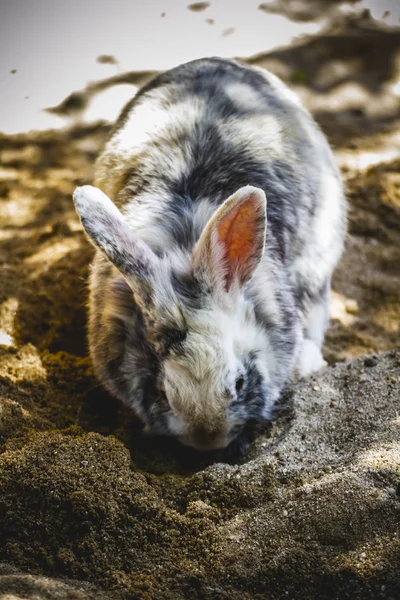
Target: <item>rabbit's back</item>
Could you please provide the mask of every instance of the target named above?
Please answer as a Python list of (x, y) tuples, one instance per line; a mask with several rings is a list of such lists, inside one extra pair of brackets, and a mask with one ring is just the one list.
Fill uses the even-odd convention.
[(162, 252), (176, 245), (189, 249), (193, 246), (215, 208), (237, 189), (248, 184), (265, 190), (268, 203), (268, 228), (297, 284), (304, 287), (304, 271), (309, 269), (308, 260), (315, 261), (316, 254), (327, 263), (314, 285), (319, 286), (340, 255), (345, 223), (344, 202), (340, 179), (325, 137), (294, 94), (273, 75), (263, 70), (222, 59), (204, 59), (183, 65), (160, 75), (144, 87), (125, 108), (97, 165), (97, 184), (118, 204), (123, 206), (133, 228), (155, 251)]

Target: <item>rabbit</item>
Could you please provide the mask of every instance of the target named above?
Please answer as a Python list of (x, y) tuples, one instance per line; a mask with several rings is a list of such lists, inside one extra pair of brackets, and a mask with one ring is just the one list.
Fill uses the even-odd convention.
[(324, 366), (321, 348), (327, 326), (331, 275), (341, 255), (346, 228), (346, 204), (341, 179), (325, 137), (297, 97), (277, 77), (263, 69), (220, 58), (199, 59), (160, 74), (138, 91), (122, 112), (96, 165), (95, 186), (77, 187), (73, 199), (86, 234), (97, 249), (90, 275), (89, 348), (96, 374), (108, 391), (133, 409), (149, 433), (171, 436), (198, 450), (224, 449), (252, 423), (268, 422), (283, 391), (297, 375), (304, 376)]

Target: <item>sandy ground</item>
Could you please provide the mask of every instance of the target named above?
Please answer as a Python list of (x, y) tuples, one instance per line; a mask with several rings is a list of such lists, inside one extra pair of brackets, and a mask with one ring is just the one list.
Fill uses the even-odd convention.
[(320, 37), (302, 40), (288, 48), (255, 57), (249, 61), (272, 69), (297, 90), (330, 139), (342, 169), (350, 204), (348, 241), (333, 282), (332, 321), (323, 350), (331, 366), (310, 380), (297, 383), (273, 426), (258, 436), (245, 457), (199, 456), (168, 441), (144, 439), (134, 418), (99, 387), (93, 376), (85, 341), (87, 278), (92, 249), (82, 233), (70, 198), (75, 185), (92, 182), (93, 162), (109, 132), (109, 125), (71, 125), (63, 130), (0, 137), (1, 268), (0, 319), (0, 547), (0, 598), (291, 598), (296, 600), (334, 598), (399, 598), (400, 581), (400, 424), (398, 415), (400, 391), (400, 261), (400, 103), (398, 90), (400, 39), (399, 31), (375, 28), (367, 17), (364, 23), (349, 22)]

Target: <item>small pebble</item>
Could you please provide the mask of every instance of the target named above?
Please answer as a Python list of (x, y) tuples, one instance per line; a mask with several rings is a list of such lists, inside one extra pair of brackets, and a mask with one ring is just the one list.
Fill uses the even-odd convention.
[(359, 307), (357, 301), (354, 299), (347, 299), (345, 303), (345, 309), (347, 313), (352, 314), (358, 314), (359, 312)]
[(190, 4), (186, 7), (190, 10), (194, 12), (201, 12), (208, 8), (210, 6), (209, 2), (195, 2)]
[(364, 359), (364, 366), (367, 367), (375, 367), (378, 363), (378, 359), (372, 356), (369, 356)]

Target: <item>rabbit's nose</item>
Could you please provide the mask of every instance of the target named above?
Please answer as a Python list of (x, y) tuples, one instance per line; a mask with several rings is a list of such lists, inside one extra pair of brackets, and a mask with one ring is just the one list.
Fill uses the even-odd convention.
[(213, 428), (211, 429), (205, 426), (200, 425), (192, 429), (190, 437), (191, 438), (193, 447), (199, 450), (214, 450), (226, 447), (228, 441), (227, 438), (225, 429), (217, 429)]

